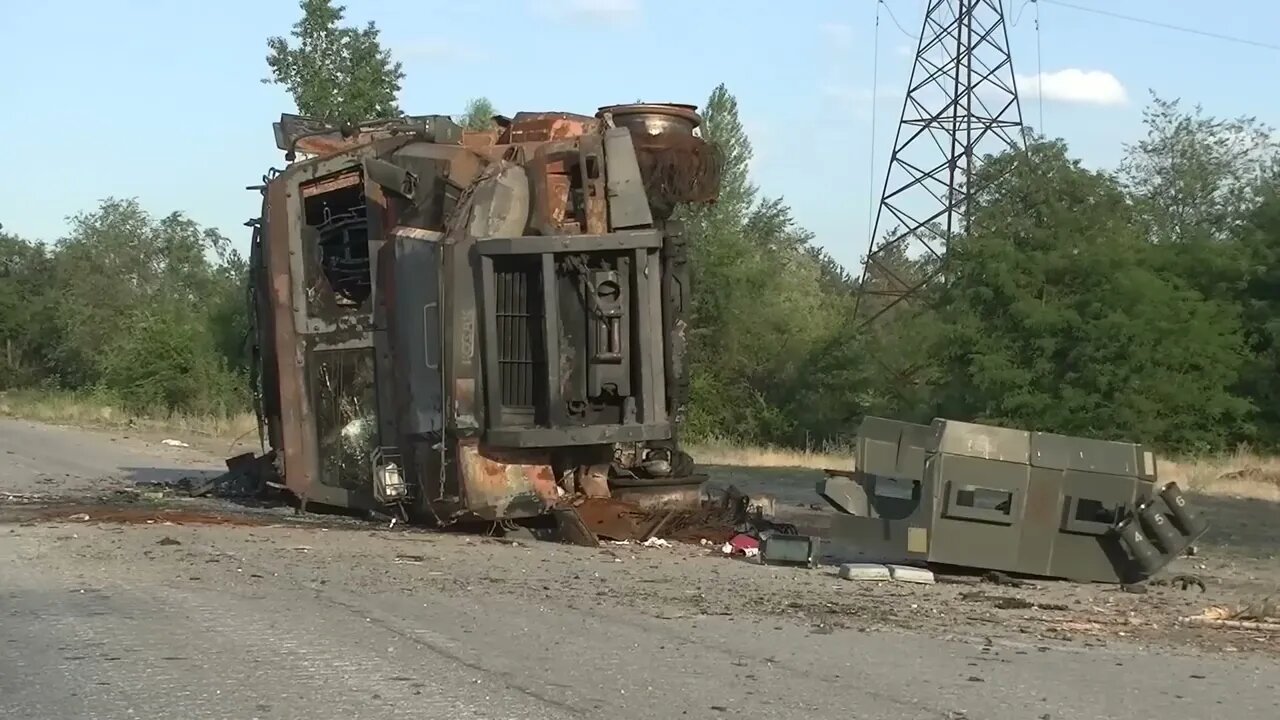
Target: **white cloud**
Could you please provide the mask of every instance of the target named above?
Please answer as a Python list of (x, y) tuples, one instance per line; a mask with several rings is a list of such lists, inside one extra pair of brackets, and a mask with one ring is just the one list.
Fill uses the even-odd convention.
[(556, 19), (574, 21), (618, 25), (628, 24), (638, 19), (641, 13), (640, 0), (533, 0), (533, 9), (537, 12)]
[(1040, 96), (1047, 100), (1066, 103), (1108, 106), (1123, 105), (1128, 102), (1128, 94), (1122, 83), (1111, 73), (1105, 71), (1068, 68), (1059, 71), (1043, 72), (1036, 76), (1019, 76), (1017, 80), (1020, 93), (1029, 98)]

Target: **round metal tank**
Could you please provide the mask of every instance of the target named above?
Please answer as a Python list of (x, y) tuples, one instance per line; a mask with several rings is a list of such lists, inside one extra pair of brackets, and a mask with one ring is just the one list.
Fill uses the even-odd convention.
[(611, 115), (615, 126), (628, 128), (635, 134), (654, 136), (672, 134), (695, 136), (695, 129), (701, 125), (702, 119), (697, 113), (694, 105), (670, 103), (635, 103), (600, 107), (595, 117), (602, 118), (607, 114)]

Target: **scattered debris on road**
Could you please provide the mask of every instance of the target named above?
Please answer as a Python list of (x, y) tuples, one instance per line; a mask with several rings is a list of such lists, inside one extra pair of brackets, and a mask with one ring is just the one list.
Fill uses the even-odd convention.
[(1217, 606), (1208, 607), (1199, 615), (1181, 618), (1182, 622), (1192, 625), (1273, 633), (1280, 633), (1280, 605), (1270, 597), (1259, 603), (1236, 608)]
[(961, 593), (960, 599), (967, 602), (977, 602), (988, 603), (999, 609), (1035, 609), (1053, 611), (1066, 611), (1070, 609), (1067, 605), (1060, 603), (1034, 601), (1012, 596), (991, 594), (979, 591)]
[(103, 524), (213, 525), (261, 526), (269, 524), (265, 520), (238, 513), (224, 513), (166, 508), (114, 506), (104, 504), (91, 506), (79, 505), (52, 505), (33, 509), (27, 514), (34, 519), (47, 520), (64, 519), (80, 523), (91, 522)]

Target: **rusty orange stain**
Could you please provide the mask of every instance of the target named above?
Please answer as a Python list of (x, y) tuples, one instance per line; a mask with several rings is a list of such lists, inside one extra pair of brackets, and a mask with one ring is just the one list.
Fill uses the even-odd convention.
[(559, 499), (559, 491), (547, 452), (541, 451), (483, 448), (473, 441), (459, 443), (459, 466), (462, 495), (470, 511), (484, 519), (531, 516), (542, 513)]

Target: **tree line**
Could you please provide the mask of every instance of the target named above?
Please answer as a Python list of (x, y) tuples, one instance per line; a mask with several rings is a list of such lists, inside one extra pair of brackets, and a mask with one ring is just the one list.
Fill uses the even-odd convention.
[[(1149, 442), (1174, 452), (1210, 452), (1245, 442), (1268, 449), (1280, 445), (1280, 155), (1273, 130), (1252, 118), (1224, 119), (1153, 95), (1145, 112), (1145, 133), (1114, 171), (1087, 170), (1060, 140), (1028, 135), (1025, 147), (985, 159), (974, 175), (967, 228), (951, 241), (942, 274), (913, 301), (864, 326), (870, 289), (885, 277), (839, 266), (794, 218), (784, 199), (763, 195), (747, 173), (752, 150), (732, 93), (720, 85), (703, 104), (704, 135), (719, 145), (725, 159), (721, 198), (712, 207), (684, 208), (693, 274), (690, 436), (793, 446), (847, 440), (865, 413), (926, 422), (937, 415), (1089, 436)], [(139, 410), (234, 412), (247, 408), (245, 263), (224, 236), (177, 213), (154, 219), (134, 200), (109, 199), (72, 219), (67, 236), (48, 244), (0, 233), (0, 388), (41, 386), (82, 390)], [(301, 113), (338, 120), (394, 114), (403, 70), (379, 44), (376, 26), (343, 27), (343, 9), (327, 0), (304, 0), (293, 40), (270, 39), (269, 79), (288, 88)], [(895, 276), (918, 279), (938, 268), (900, 253), (888, 259)], [(472, 126), (486, 124), (495, 107), (478, 97), (459, 120)]]

